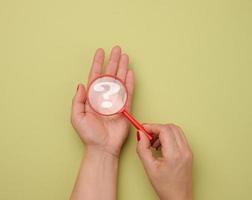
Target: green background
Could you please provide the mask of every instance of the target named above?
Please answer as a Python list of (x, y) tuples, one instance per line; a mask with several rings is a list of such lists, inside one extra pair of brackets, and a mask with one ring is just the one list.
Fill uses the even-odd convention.
[[(26, 0), (0, 0), (0, 159), (0, 200), (7, 200), (57, 200), (68, 199), (78, 170), (82, 152), (82, 145), (70, 124), (70, 114), (71, 100), (78, 82), (86, 82), (93, 54), (96, 48), (103, 47), (107, 54), (116, 43), (131, 57), (130, 66), (134, 69), (136, 77), (136, 87), (134, 99), (133, 114), (142, 122), (176, 123), (183, 127), (192, 146), (194, 153), (194, 196), (196, 200), (223, 200), (252, 199), (252, 97), (251, 91), (252, 59), (252, 0), (195, 0), (191, 1), (185, 0), (170, 1), (160, 0), (120, 1), (46, 0), (42, 1)], [(146, 177), (135, 150), (136, 142), (135, 131), (132, 127), (130, 135), (125, 145), (121, 156), (119, 178), (119, 200), (138, 199), (152, 200), (157, 198)]]

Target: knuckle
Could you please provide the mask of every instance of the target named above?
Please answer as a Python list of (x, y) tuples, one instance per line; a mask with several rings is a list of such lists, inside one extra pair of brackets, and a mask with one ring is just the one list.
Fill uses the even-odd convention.
[(176, 129), (178, 130), (182, 130), (180, 126), (179, 125), (175, 125)]
[(170, 128), (169, 124), (166, 124), (161, 126), (161, 131), (165, 131), (166, 132), (170, 130)]
[(181, 130), (182, 130), (182, 126), (181, 125), (177, 125), (177, 128)]
[(173, 129), (174, 130), (179, 131), (180, 127), (177, 125), (172, 123), (171, 126)]
[(164, 124), (163, 127), (170, 128), (170, 124)]
[(177, 126), (173, 123), (168, 124), (172, 127), (176, 127)]

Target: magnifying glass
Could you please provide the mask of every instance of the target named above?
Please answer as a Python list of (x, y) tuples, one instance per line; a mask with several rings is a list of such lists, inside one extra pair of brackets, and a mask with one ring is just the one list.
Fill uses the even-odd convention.
[(149, 140), (152, 140), (153, 138), (152, 134), (146, 131), (146, 130), (131, 114), (127, 112), (125, 108), (128, 98), (128, 92), (126, 87), (122, 81), (118, 78), (114, 76), (110, 75), (103, 75), (99, 76), (90, 83), (88, 88), (87, 97), (90, 106), (96, 113), (107, 116), (114, 115), (120, 113), (122, 113), (135, 127), (137, 129), (145, 133)]

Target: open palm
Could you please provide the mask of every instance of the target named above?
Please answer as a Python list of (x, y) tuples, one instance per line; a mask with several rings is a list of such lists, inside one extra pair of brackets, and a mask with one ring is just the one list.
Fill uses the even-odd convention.
[[(128, 134), (129, 123), (126, 118), (121, 115), (123, 114), (117, 114), (113, 116), (102, 116), (94, 112), (88, 104), (86, 90), (83, 84), (79, 84), (75, 95), (73, 99), (72, 106), (72, 114), (71, 118), (72, 124), (75, 129), (87, 147), (94, 148), (113, 154), (118, 156), (121, 148)], [(105, 54), (103, 49), (97, 49), (95, 54), (93, 60), (92, 66), (90, 71), (88, 83), (89, 83), (97, 77), (102, 74), (107, 74), (114, 75), (121, 79), (125, 84), (127, 88), (128, 92), (128, 100), (126, 104), (126, 109), (129, 113), (130, 109), (134, 85), (134, 75), (132, 70), (128, 69), (129, 58), (128, 58), (127, 54), (122, 54), (120, 46), (116, 46), (112, 48), (108, 64), (103, 70), (103, 66)]]

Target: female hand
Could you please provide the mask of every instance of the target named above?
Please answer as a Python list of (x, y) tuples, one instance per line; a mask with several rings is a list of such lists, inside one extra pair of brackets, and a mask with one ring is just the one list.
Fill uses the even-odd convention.
[(152, 146), (156, 148), (161, 145), (161, 150), (162, 156), (157, 158), (154, 157), (150, 148), (151, 144), (145, 134), (140, 132), (138, 136), (138, 140), (137, 151), (140, 158), (144, 166), (146, 172), (156, 192), (160, 199), (165, 200), (192, 200), (192, 153), (182, 130), (178, 127), (174, 125), (170, 124), (166, 125), (154, 124), (145, 124), (144, 126), (146, 130), (152, 133), (156, 136), (156, 140)]
[[(72, 102), (72, 110), (71, 121), (73, 126), (79, 135), (82, 140), (85, 144), (87, 150), (92, 150), (105, 152), (114, 155), (118, 157), (121, 148), (128, 134), (128, 129), (129, 125), (126, 118), (125, 118), (120, 114), (108, 117), (108, 116), (105, 117), (98, 114), (93, 111), (86, 100), (87, 98), (87, 94), (84, 85), (79, 84), (75, 95)], [(128, 65), (129, 61), (127, 54), (121, 54), (121, 49), (118, 45), (112, 48), (108, 64), (104, 69), (104, 73), (107, 74), (114, 75), (121, 79), (125, 84), (127, 88), (128, 92), (128, 101), (126, 105), (126, 109), (129, 113), (132, 98), (134, 83), (133, 70), (128, 69)], [(103, 73), (102, 67), (104, 62), (104, 58), (105, 54), (103, 49), (97, 49), (97, 50), (94, 56), (92, 67), (90, 71), (88, 83), (95, 79), (95, 78)]]

